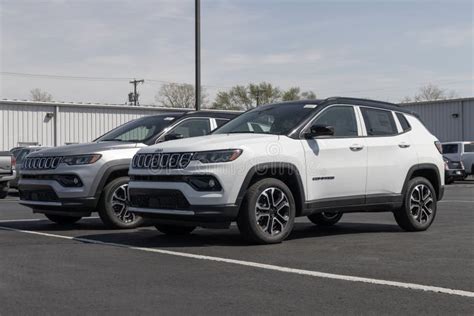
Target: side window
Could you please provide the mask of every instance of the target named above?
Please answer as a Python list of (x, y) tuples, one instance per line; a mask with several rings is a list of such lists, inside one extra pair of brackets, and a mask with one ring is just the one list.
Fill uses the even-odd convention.
[(216, 119), (218, 118), (215, 119), (217, 126), (218, 127), (219, 127), (223, 125), (229, 121), (228, 119)]
[(334, 136), (338, 137), (343, 137), (358, 136), (357, 122), (354, 109), (352, 106), (335, 106), (326, 110), (315, 119), (313, 125), (317, 124), (322, 125), (332, 126), (334, 129)]
[(442, 150), (444, 154), (453, 154), (458, 153), (459, 149), (458, 144), (443, 144), (442, 146)]
[(405, 132), (411, 129), (411, 127), (405, 116), (401, 113), (396, 113), (397, 117), (404, 132)]
[(464, 152), (468, 152), (470, 153), (474, 152), (474, 143), (470, 143), (468, 144), (464, 144)]
[(361, 107), (361, 111), (364, 119), (367, 132), (368, 136), (379, 136), (394, 135), (398, 133), (392, 112), (390, 111), (368, 108)]
[(209, 119), (205, 118), (201, 118), (197, 119), (189, 119), (184, 121), (171, 130), (168, 134), (181, 134), (185, 138), (191, 137), (202, 136), (206, 135), (210, 133), (210, 124)]

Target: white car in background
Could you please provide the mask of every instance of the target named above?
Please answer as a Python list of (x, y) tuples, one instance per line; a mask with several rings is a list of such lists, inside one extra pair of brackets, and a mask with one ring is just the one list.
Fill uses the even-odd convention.
[(465, 167), (466, 175), (474, 175), (474, 142), (472, 141), (470, 142), (450, 142), (442, 143), (443, 155), (453, 161), (461, 161)]

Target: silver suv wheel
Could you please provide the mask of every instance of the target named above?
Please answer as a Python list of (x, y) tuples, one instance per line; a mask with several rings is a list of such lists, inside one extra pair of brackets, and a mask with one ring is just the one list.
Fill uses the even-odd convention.
[(262, 192), (257, 199), (255, 209), (256, 222), (261, 231), (271, 236), (276, 236), (285, 230), (290, 218), (290, 206), (288, 198), (284, 192), (278, 188), (274, 187), (269, 187)]
[(116, 217), (122, 222), (127, 224), (135, 221), (135, 215), (128, 211), (128, 184), (123, 184), (116, 189), (112, 194), (110, 204), (112, 205), (113, 211)]

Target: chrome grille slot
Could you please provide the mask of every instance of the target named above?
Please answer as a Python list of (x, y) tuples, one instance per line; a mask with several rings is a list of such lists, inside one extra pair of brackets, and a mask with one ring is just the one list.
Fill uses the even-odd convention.
[(191, 160), (193, 153), (156, 153), (154, 154), (136, 154), (132, 160), (132, 168), (137, 169), (150, 169), (154, 170), (165, 169), (183, 169), (187, 167)]
[(26, 158), (23, 163), (22, 165), (22, 169), (27, 170), (47, 170), (56, 169), (61, 161), (62, 157), (33, 157), (29, 158)]

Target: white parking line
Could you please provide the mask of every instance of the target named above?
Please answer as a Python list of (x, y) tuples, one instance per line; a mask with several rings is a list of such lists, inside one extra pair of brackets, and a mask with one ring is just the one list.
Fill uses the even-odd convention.
[[(48, 219), (44, 218), (38, 218), (34, 219), (14, 219), (4, 220), (0, 220), (0, 223), (6, 223), (23, 222), (30, 222), (45, 221), (49, 221)], [(85, 217), (80, 220), (83, 220), (98, 219), (101, 217)]]
[(451, 203), (474, 203), (474, 201), (464, 200), (442, 200), (438, 202), (440, 203), (444, 202)]
[(67, 236), (33, 231), (16, 229), (0, 225), (0, 229), (29, 234), (69, 240), (87, 243), (103, 245), (123, 248), (147, 252), (209, 261), (225, 263), (255, 268), (294, 274), (322, 278), (379, 285), (416, 290), (420, 290), (428, 292), (439, 293), (474, 298), (474, 292), (440, 287), (417, 284), (361, 277), (328, 273), (309, 270), (299, 269), (292, 268), (254, 262), (202, 255), (151, 248), (138, 247), (109, 242), (105, 242), (86, 238)]

